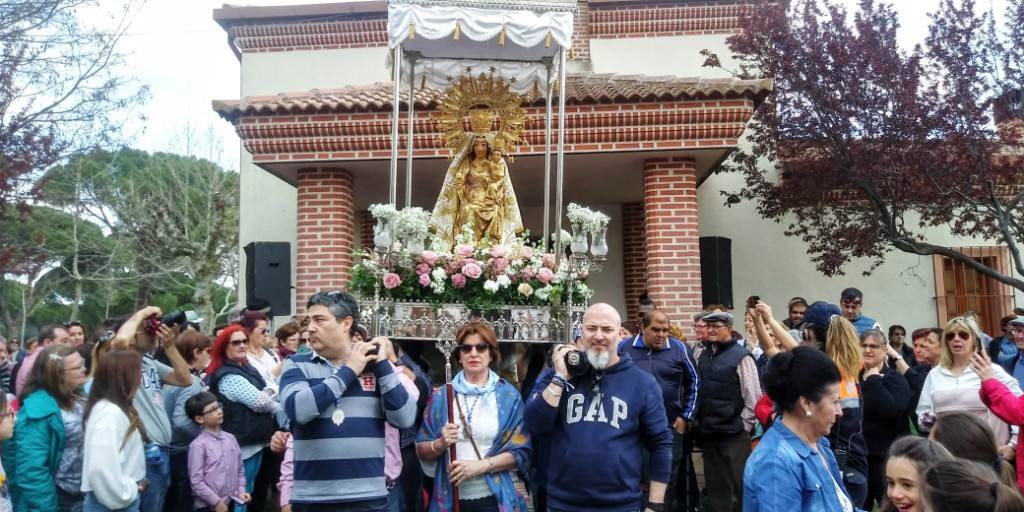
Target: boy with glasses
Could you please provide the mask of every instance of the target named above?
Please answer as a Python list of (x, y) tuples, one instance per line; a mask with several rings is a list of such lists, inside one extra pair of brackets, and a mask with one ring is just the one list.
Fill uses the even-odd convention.
[(213, 393), (204, 391), (190, 397), (186, 403), (186, 412), (203, 430), (189, 445), (188, 462), (189, 475), (194, 501), (194, 511), (225, 512), (233, 509), (235, 503), (244, 504), (250, 502), (251, 496), (245, 492), (246, 482), (240, 448), (235, 437), (221, 429), (224, 420), (222, 407)]

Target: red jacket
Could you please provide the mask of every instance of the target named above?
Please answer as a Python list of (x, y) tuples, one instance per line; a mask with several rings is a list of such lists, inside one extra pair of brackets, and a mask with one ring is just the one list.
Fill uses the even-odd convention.
[(755, 416), (765, 430), (769, 428), (774, 419), (773, 417), (774, 411), (774, 403), (766, 392), (761, 397), (754, 408)]
[[(1017, 397), (1001, 382), (995, 378), (989, 378), (983, 382), (979, 392), (982, 402), (998, 417), (1010, 425), (1024, 425), (1024, 395)], [(1020, 489), (1024, 489), (1024, 463), (1020, 462), (1024, 460), (1024, 428), (1018, 435), (1016, 450), (1017, 470), (1017, 484)]]

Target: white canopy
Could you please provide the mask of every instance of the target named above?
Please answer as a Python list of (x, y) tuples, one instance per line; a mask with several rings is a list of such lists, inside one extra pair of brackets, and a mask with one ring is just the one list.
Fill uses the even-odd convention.
[[(388, 0), (389, 46), (394, 49), (401, 45), (404, 52), (417, 54), (415, 73), (417, 85), (423, 80), (435, 87), (446, 88), (450, 81), (466, 73), (466, 67), (473, 73), (489, 72), (493, 67), (495, 74), (512, 82), (512, 88), (521, 93), (532, 89), (536, 83), (545, 84), (547, 73), (545, 61), (558, 63), (555, 57), (562, 48), (571, 48), (576, 0)], [(410, 66), (402, 66), (403, 84), (407, 79)], [(557, 68), (552, 69), (552, 80), (557, 77)]]

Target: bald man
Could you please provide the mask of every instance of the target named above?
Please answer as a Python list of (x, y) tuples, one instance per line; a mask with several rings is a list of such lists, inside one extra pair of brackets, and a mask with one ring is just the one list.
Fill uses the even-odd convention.
[[(663, 512), (666, 486), (670, 476), (672, 455), (672, 439), (659, 386), (652, 375), (636, 367), (630, 357), (617, 352), (621, 316), (609, 304), (595, 304), (585, 311), (582, 324), (582, 335), (575, 347), (565, 345), (556, 347), (552, 355), (554, 372), (535, 388), (543, 390), (531, 395), (526, 406), (525, 423), (530, 433), (550, 438), (550, 459), (548, 464), (547, 503), (549, 512), (620, 512), (633, 511)], [(565, 354), (571, 350), (580, 350), (592, 369), (585, 375), (570, 376), (565, 365)], [(644, 506), (640, 483), (644, 449), (651, 453), (649, 502)]]

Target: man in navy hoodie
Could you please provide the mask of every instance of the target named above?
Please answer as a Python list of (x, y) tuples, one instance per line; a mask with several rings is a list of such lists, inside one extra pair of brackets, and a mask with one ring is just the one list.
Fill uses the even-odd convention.
[[(531, 396), (526, 406), (525, 423), (530, 434), (544, 435), (550, 439), (550, 459), (548, 465), (548, 511), (553, 512), (615, 512), (664, 512), (664, 496), (671, 469), (672, 440), (660, 388), (652, 375), (636, 367), (629, 356), (617, 354), (618, 335), (622, 317), (609, 304), (594, 304), (584, 313), (581, 339), (577, 345), (593, 368), (587, 375), (570, 378), (564, 360), (566, 352), (575, 348), (567, 346), (556, 347), (552, 355), (554, 372), (540, 392)], [(649, 502), (644, 506), (640, 484), (644, 449), (651, 453)]]
[(672, 509), (675, 502), (686, 504), (681, 508), (688, 511), (696, 509), (699, 493), (692, 469), (691, 457), (685, 433), (696, 417), (699, 383), (695, 362), (690, 347), (680, 340), (669, 335), (670, 322), (666, 312), (652, 309), (641, 316), (641, 333), (623, 340), (619, 343), (619, 352), (630, 356), (638, 367), (653, 375), (660, 387), (667, 416), (666, 420), (673, 431), (673, 451), (672, 470), (665, 501), (667, 508)]

